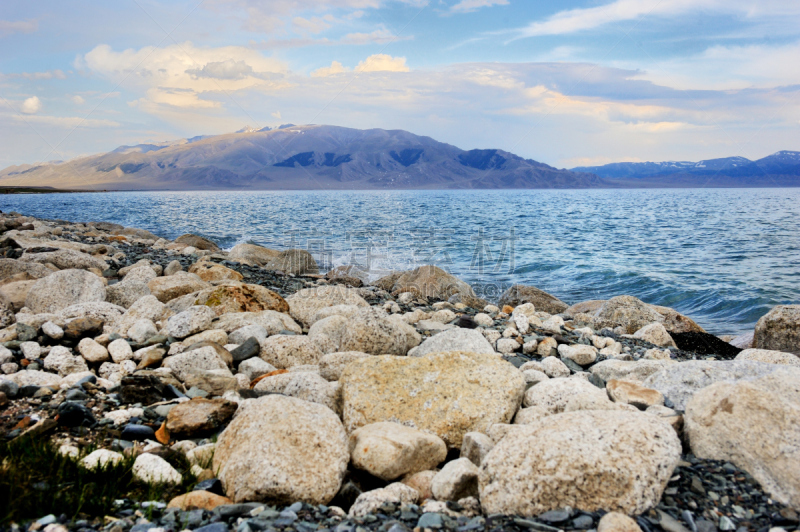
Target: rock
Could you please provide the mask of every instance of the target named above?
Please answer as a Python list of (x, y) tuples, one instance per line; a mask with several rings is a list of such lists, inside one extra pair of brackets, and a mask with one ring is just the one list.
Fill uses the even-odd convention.
[(372, 308), (365, 308), (360, 310), (348, 320), (347, 326), (341, 337), (340, 351), (358, 351), (375, 355), (386, 354), (400, 356), (406, 355), (409, 350), (420, 344), (421, 338), (414, 328), (400, 319), (391, 317), (382, 309)]
[(215, 288), (202, 291), (194, 296), (194, 305), (205, 305), (213, 309), (217, 316), (228, 313), (241, 312), (261, 312), (267, 310), (285, 313), (289, 313), (289, 305), (281, 296), (274, 292), (258, 285), (250, 284), (219, 286)]
[(581, 411), (545, 417), (529, 425), (521, 425), (501, 439), (486, 458), (480, 472), (480, 499), (484, 512), (532, 516), (566, 507), (587, 511), (602, 509), (637, 515), (657, 504), (681, 456), (681, 444), (674, 430), (666, 423), (655, 417), (632, 412), (614, 411)]
[(175, 239), (174, 242), (187, 245), (195, 248), (201, 250), (216, 252), (220, 251), (220, 248), (212, 241), (200, 236), (192, 234), (184, 234)]
[(184, 511), (199, 509), (210, 511), (219, 506), (233, 504), (231, 500), (226, 497), (202, 490), (197, 490), (172, 498), (167, 505), (167, 508), (179, 508)]
[(236, 345), (236, 347), (230, 351), (232, 358), (234, 362), (241, 362), (256, 357), (260, 354), (260, 349), (261, 349), (259, 341), (254, 337), (250, 337), (241, 344), (229, 344), (232, 345)]
[(42, 350), (40, 345), (36, 342), (32, 341), (27, 341), (19, 343), (19, 349), (23, 356), (27, 360), (37, 360), (40, 358)]
[(756, 323), (753, 347), (761, 349), (800, 353), (800, 305), (778, 305), (772, 309)]
[(525, 393), (523, 403), (524, 407), (541, 407), (547, 415), (558, 414), (567, 411), (571, 402), (581, 396), (588, 396), (588, 400), (583, 401), (582, 405), (597, 404), (604, 406), (613, 407), (605, 391), (598, 388), (586, 380), (574, 378), (570, 379), (557, 378), (542, 382), (528, 389)]
[[(37, 280), (27, 280), (25, 281), (19, 281), (6, 284), (0, 287), (0, 301), (7, 307), (14, 311), (18, 311), (24, 306), (27, 295), (31, 288), (36, 284)], [(7, 324), (11, 322), (6, 318)]]
[(306, 327), (310, 327), (313, 323), (313, 319), (317, 313), (324, 308), (339, 305), (355, 305), (359, 307), (369, 307), (368, 303), (360, 296), (357, 290), (339, 285), (302, 289), (288, 297), (286, 301), (290, 308), (290, 313), (293, 318)]
[(754, 349), (751, 348), (743, 350), (734, 360), (746, 360), (774, 364), (778, 364), (794, 366), (800, 366), (800, 357), (794, 354), (778, 351), (759, 349)]
[(54, 313), (77, 303), (104, 301), (106, 296), (105, 286), (99, 277), (84, 270), (70, 269), (56, 272), (37, 281), (29, 291), (24, 305), (36, 313)]
[(438, 472), (438, 470), (429, 470), (408, 475), (401, 480), (402, 483), (418, 491), (420, 500), (433, 499), (433, 495), (431, 491), (431, 486), (432, 480)]
[(325, 379), (329, 381), (338, 381), (347, 365), (357, 359), (369, 357), (370, 355), (360, 352), (350, 351), (352, 352), (336, 352), (325, 355), (319, 360), (320, 375)]
[(494, 320), (487, 314), (483, 313), (477, 313), (473, 318), (476, 324), (481, 327), (490, 327), (494, 324)]
[(178, 260), (173, 260), (164, 268), (163, 273), (164, 276), (169, 276), (184, 270), (181, 264)]
[(550, 378), (558, 378), (569, 377), (571, 373), (568, 367), (559, 359), (553, 356), (547, 356), (541, 361), (542, 371)]
[(181, 403), (171, 409), (167, 416), (166, 423), (166, 428), (171, 437), (180, 439), (187, 438), (196, 438), (211, 435), (222, 427), (233, 417), (238, 405), (224, 399), (211, 399), (195, 398), (190, 401)]
[(373, 475), (386, 481), (394, 480), (404, 475), (432, 469), (446, 458), (447, 448), (444, 442), (439, 437), (392, 422), (380, 422), (364, 426), (354, 431), (349, 438), (349, 450), (353, 467), (367, 471)]
[(281, 394), (311, 402), (324, 405), (337, 413), (341, 412), (340, 390), (338, 384), (329, 382), (324, 379), (317, 373), (306, 371), (299, 371), (268, 376), (258, 381), (254, 388), (255, 391)]
[(64, 335), (64, 329), (51, 321), (46, 321), (42, 326), (42, 332), (46, 335), (54, 340), (60, 340)]
[(561, 344), (557, 349), (559, 354), (564, 358), (572, 361), (582, 366), (587, 366), (595, 362), (597, 355), (597, 349), (593, 346), (579, 344), (571, 345)]
[(92, 317), (74, 318), (65, 324), (64, 329), (64, 337), (71, 340), (77, 340), (86, 337), (92, 337), (97, 336), (103, 332), (104, 320)]
[(744, 350), (749, 349), (754, 347), (754, 331), (740, 335), (736, 337), (729, 342), (733, 346)]
[(625, 380), (642, 383), (652, 375), (679, 363), (671, 360), (650, 360), (628, 361), (609, 359), (597, 363), (591, 367), (589, 371), (606, 382), (613, 379), (620, 380)]
[(674, 341), (667, 330), (662, 323), (655, 322), (647, 325), (638, 330), (634, 333), (633, 337), (662, 347), (677, 347)]
[(245, 243), (235, 245), (229, 252), (229, 259), (234, 260), (252, 265), (264, 266), (279, 255), (280, 251), (270, 249), (257, 245)]
[(269, 335), (273, 335), (278, 334), (285, 330), (298, 334), (302, 333), (301, 327), (289, 316), (285, 314), (268, 310), (256, 313), (246, 312), (230, 313), (221, 315), (213, 324), (216, 329), (223, 330), (230, 333), (242, 327), (250, 325), (258, 325), (264, 328)]
[(106, 449), (97, 449), (85, 457), (79, 462), (83, 468), (93, 471), (99, 468), (105, 468), (116, 465), (121, 462), (124, 458), (123, 454)]
[(109, 359), (109, 354), (106, 348), (101, 345), (91, 338), (84, 338), (79, 343), (77, 347), (78, 351), (86, 361), (93, 363), (98, 363), (106, 361)]
[(598, 523), (597, 532), (642, 532), (635, 520), (622, 513), (616, 512), (609, 512), (602, 517)]
[(399, 506), (407, 504), (414, 504), (418, 502), (421, 494), (415, 489), (405, 484), (399, 483), (393, 483), (385, 487), (361, 493), (357, 498), (350, 510), (348, 515), (351, 517), (361, 517), (378, 512), (384, 504), (389, 503)]
[(212, 321), (216, 316), (213, 310), (205, 306), (193, 306), (188, 309), (173, 316), (168, 319), (166, 327), (168, 334), (178, 339), (182, 339), (194, 334), (210, 329)]
[[(326, 273), (325, 278), (332, 281), (345, 281), (347, 284), (354, 283), (350, 286), (360, 286), (369, 282), (369, 273), (360, 267), (359, 266), (350, 264), (351, 265), (343, 265), (332, 269)], [(359, 282), (352, 283), (357, 280)]]
[(434, 265), (424, 265), (413, 270), (401, 273), (394, 282), (390, 290), (394, 293), (411, 292), (418, 296), (447, 301), (452, 295), (463, 294), (475, 297), (473, 290), (468, 284)]
[(182, 476), (164, 459), (154, 454), (144, 453), (138, 456), (134, 462), (132, 469), (132, 473), (137, 480), (150, 484), (180, 484), (182, 481)]
[(338, 417), (327, 407), (298, 399), (276, 395), (270, 395), (242, 403), (237, 415), (219, 437), (213, 463), (213, 470), (217, 471), (226, 493), (235, 502), (266, 500), (286, 504), (302, 501), (311, 504), (328, 504), (339, 490), (349, 459), (346, 434)]
[(630, 404), (642, 410), (651, 406), (664, 404), (664, 396), (656, 390), (646, 388), (630, 381), (611, 380), (606, 383), (606, 388), (608, 395), (614, 402), (626, 404)]
[(178, 272), (174, 274), (166, 277), (158, 277), (148, 282), (148, 287), (153, 295), (161, 302), (165, 303), (178, 297), (210, 288), (209, 284), (201, 280), (196, 276), (192, 274), (182, 272)]
[(19, 260), (4, 258), (0, 258), (0, 281), (4, 281), (11, 278), (15, 278), (19, 280), (36, 280), (49, 275), (55, 271), (42, 264), (31, 262), (24, 262)]
[(322, 346), (330, 343), (333, 351), (337, 351), (341, 349), (343, 338), (349, 324), (349, 318), (344, 316), (337, 315), (333, 315), (317, 321), (311, 326), (308, 332), (308, 337)]
[(130, 281), (125, 280), (121, 282), (111, 285), (106, 288), (106, 298), (108, 302), (118, 305), (124, 308), (129, 308), (137, 301), (142, 298), (152, 294), (146, 282)]
[(51, 264), (60, 270), (69, 270), (73, 269), (84, 270), (95, 268), (101, 271), (105, 270), (107, 266), (104, 260), (96, 258), (91, 255), (70, 249), (60, 249), (55, 251), (38, 253), (30, 253), (26, 252), (19, 260), (22, 262), (29, 262), (41, 264)]
[(194, 263), (187, 272), (198, 275), (202, 281), (206, 282), (232, 280), (233, 281), (241, 281), (243, 278), (242, 274), (224, 266), (208, 261)]
[(468, 432), (484, 432), (492, 424), (510, 422), (521, 401), (524, 388), (524, 377), (515, 367), (493, 355), (471, 353), (450, 352), (430, 354), (420, 358), (377, 356), (355, 360), (346, 367), (340, 379), (343, 397), (343, 419), (349, 433), (366, 424), (384, 421), (396, 422), (437, 435), (451, 448), (460, 448), (464, 434)]
[(267, 263), (263, 267), (268, 270), (279, 271), (289, 274), (298, 275), (319, 274), (319, 268), (314, 258), (308, 251), (300, 249), (291, 249), (282, 252)]
[(127, 335), (135, 344), (143, 344), (150, 338), (157, 335), (158, 333), (156, 326), (151, 320), (146, 319), (142, 319), (135, 322), (128, 330)]
[(732, 462), (752, 475), (772, 498), (783, 504), (796, 508), (800, 507), (800, 448), (797, 443), (800, 424), (800, 368), (778, 366), (777, 370), (763, 377), (747, 381), (715, 383), (696, 392), (686, 407), (685, 428), (692, 450), (698, 457)]
[(431, 485), (431, 490), (436, 499), (442, 501), (456, 501), (465, 497), (478, 496), (478, 483), (479, 469), (467, 458), (461, 458), (448, 462), (442, 469), (433, 479)]
[(554, 296), (532, 286), (518, 285), (514, 285), (502, 294), (498, 303), (500, 307), (507, 305), (514, 307), (527, 303), (532, 304), (537, 310), (553, 314), (559, 314), (565, 311), (568, 307), (568, 305)]
[(116, 339), (108, 345), (107, 350), (113, 362), (119, 364), (127, 360), (133, 359), (133, 353), (132, 349), (127, 341), (123, 339)]
[(54, 346), (44, 360), (44, 368), (56, 371), (62, 377), (73, 373), (89, 371), (85, 361), (80, 356), (73, 356), (67, 348), (60, 346)]
[(550, 379), (544, 372), (536, 370), (526, 370), (522, 372), (525, 379), (526, 386), (530, 387)]
[(654, 305), (650, 306), (662, 316), (662, 322), (666, 329), (671, 333), (683, 333), (692, 332), (705, 333), (705, 330), (691, 319), (679, 313), (672, 308)]
[(278, 369), (259, 358), (250, 358), (240, 363), (238, 370), (247, 376), (247, 378), (251, 381), (260, 376), (276, 371)]
[(247, 325), (249, 326), (242, 327), (232, 332), (228, 337), (228, 341), (233, 344), (242, 344), (251, 337), (256, 339), (259, 343), (265, 341), (268, 335), (267, 329), (259, 325)]
[(692, 396), (698, 391), (717, 382), (733, 382), (757, 379), (783, 367), (779, 365), (748, 361), (690, 361), (671, 364), (660, 371), (653, 374), (644, 381), (643, 386), (660, 391), (678, 410), (684, 410)]
[(317, 364), (324, 355), (317, 342), (306, 336), (275, 335), (268, 338), (261, 344), (260, 358), (279, 369), (287, 369), (298, 365)]
[[(123, 282), (132, 283), (141, 283), (146, 284), (150, 281), (158, 277), (157, 273), (154, 270), (149, 264), (141, 263), (133, 267), (124, 274)], [(120, 271), (120, 275), (123, 275), (124, 268)]]
[(472, 329), (467, 329), (459, 328), (441, 332), (427, 339), (418, 346), (414, 352), (414, 357), (420, 357), (431, 353), (453, 351), (461, 351), (494, 355), (495, 352), (491, 345), (479, 331)]
[(643, 327), (654, 322), (660, 322), (664, 319), (651, 306), (632, 296), (617, 296), (604, 302), (593, 316), (593, 327), (596, 331), (606, 327), (612, 328), (623, 327), (627, 334), (632, 334)]
[(186, 393), (191, 397), (197, 396), (204, 397), (210, 396), (215, 397), (225, 396), (226, 392), (233, 392), (239, 389), (239, 381), (227, 370), (217, 370), (191, 369), (184, 374), (183, 382), (186, 389), (191, 391), (193, 387), (206, 393), (193, 395)]
[(536, 353), (541, 357), (545, 358), (553, 356), (553, 350), (556, 350), (558, 345), (555, 339), (551, 337), (546, 337), (539, 341), (538, 344)]
[(461, 448), (460, 456), (468, 459), (474, 464), (479, 467), (485, 457), (494, 446), (494, 442), (485, 434), (477, 432), (471, 432), (464, 435)]
[(217, 353), (213, 347), (207, 346), (167, 357), (163, 362), (163, 366), (171, 369), (173, 374), (181, 381), (185, 381), (189, 374), (194, 370), (224, 370), (230, 375), (227, 365)]
[(311, 321), (314, 324), (319, 321), (332, 316), (352, 317), (361, 307), (354, 305), (344, 305), (336, 305), (320, 309), (314, 316)]
[(26, 386), (58, 386), (63, 381), (60, 376), (50, 373), (42, 371), (30, 369), (3, 376), (1, 382), (4, 380), (13, 382), (19, 388)]
[(122, 336), (127, 336), (129, 328), (133, 326), (138, 321), (142, 319), (146, 319), (154, 322), (159, 321), (168, 313), (166, 305), (157, 300), (155, 296), (149, 295), (138, 300), (119, 318), (114, 327), (115, 331)]

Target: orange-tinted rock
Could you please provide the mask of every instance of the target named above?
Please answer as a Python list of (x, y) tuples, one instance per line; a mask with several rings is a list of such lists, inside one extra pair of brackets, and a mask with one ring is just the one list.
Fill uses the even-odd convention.
[(155, 433), (156, 438), (158, 442), (164, 445), (168, 444), (170, 440), (170, 435), (166, 428), (166, 421), (161, 426)]
[(277, 375), (288, 373), (288, 370), (284, 369), (280, 369), (269, 373), (262, 375), (251, 381), (250, 388), (253, 389), (257, 383), (266, 378)]
[(205, 305), (213, 309), (218, 316), (226, 313), (247, 312), (259, 312), (270, 310), (285, 313), (289, 313), (289, 305), (279, 294), (258, 285), (244, 284), (236, 286), (220, 286), (210, 290), (205, 290), (199, 293), (194, 303), (196, 305)]
[(510, 314), (513, 312), (514, 308), (508, 305), (504, 305), (501, 311), (506, 314)]
[(187, 493), (174, 498), (168, 503), (167, 508), (180, 508), (181, 510), (198, 509), (202, 509), (210, 511), (219, 506), (223, 505), (232, 504), (232, 502), (229, 498), (205, 491), (200, 490)]
[(169, 434), (176, 438), (193, 438), (211, 434), (219, 429), (232, 418), (237, 408), (238, 404), (219, 398), (213, 399), (195, 398), (193, 400), (181, 403), (171, 409), (167, 417), (165, 427)]

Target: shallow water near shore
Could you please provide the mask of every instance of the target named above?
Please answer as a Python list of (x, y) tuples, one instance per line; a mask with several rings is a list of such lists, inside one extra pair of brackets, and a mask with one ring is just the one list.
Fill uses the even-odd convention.
[(311, 251), (324, 268), (353, 262), (368, 267), (374, 279), (390, 270), (434, 263), (476, 286), (480, 296), (493, 301), (512, 283), (532, 284), (570, 303), (630, 293), (649, 303), (674, 307), (716, 335), (751, 331), (756, 321), (776, 304), (800, 302), (800, 189), (668, 189), (660, 190), (575, 190), (287, 192), (129, 192), (73, 194), (7, 195), (0, 198), (0, 209), (39, 217), (75, 221), (106, 221), (147, 230), (170, 239), (189, 232), (209, 237), (226, 249), (245, 241), (275, 248), (303, 247)]

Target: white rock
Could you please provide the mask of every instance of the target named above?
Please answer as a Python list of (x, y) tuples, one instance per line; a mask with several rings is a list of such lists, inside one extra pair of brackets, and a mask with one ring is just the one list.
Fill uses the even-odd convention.
[(125, 457), (121, 454), (107, 449), (97, 449), (88, 455), (80, 461), (80, 465), (86, 469), (93, 471), (97, 469), (115, 465), (122, 461)]
[(541, 328), (545, 330), (553, 333), (560, 334), (564, 325), (564, 321), (561, 317), (557, 316), (552, 316), (543, 322)]
[(447, 463), (442, 469), (433, 479), (431, 485), (431, 490), (436, 499), (442, 501), (456, 501), (460, 499), (472, 496), (478, 496), (478, 482), (479, 470), (477, 466), (467, 458), (460, 458)]
[(414, 328), (398, 317), (391, 317), (382, 310), (370, 307), (362, 309), (349, 318), (349, 322), (342, 336), (342, 340), (339, 351), (358, 351), (376, 355), (385, 354), (402, 356), (407, 354), (410, 349), (420, 344), (421, 337)]
[(770, 350), (749, 348), (742, 351), (735, 358), (735, 360), (746, 360), (774, 364), (779, 364), (793, 366), (800, 366), (800, 357), (791, 353)]
[(155, 324), (150, 319), (142, 319), (137, 321), (128, 329), (127, 336), (133, 341), (138, 344), (143, 343), (150, 338), (158, 334)]
[(104, 283), (98, 276), (87, 271), (76, 269), (66, 269), (51, 274), (38, 280), (30, 289), (25, 300), (25, 306), (35, 313), (50, 313), (59, 311), (77, 303), (92, 302), (100, 302), (105, 300), (106, 294)]
[(324, 353), (317, 342), (312, 338), (305, 336), (277, 335), (271, 336), (261, 343), (260, 358), (280, 369), (287, 369), (293, 366), (309, 364), (318, 364)]
[(522, 347), (515, 339), (509, 338), (502, 338), (497, 341), (497, 351), (500, 353), (509, 354), (514, 352), (518, 350)]
[(106, 348), (91, 338), (84, 338), (79, 343), (77, 347), (78, 352), (82, 355), (85, 360), (92, 363), (103, 362), (109, 359), (109, 354)]
[(161, 320), (168, 312), (167, 307), (154, 296), (150, 295), (139, 299), (120, 317), (115, 326), (115, 330), (122, 336), (126, 336), (130, 327), (140, 320), (145, 319), (153, 322)]
[(348, 364), (358, 359), (372, 356), (365, 353), (359, 352), (336, 352), (325, 355), (319, 361), (320, 375), (325, 379), (329, 381), (338, 381)]
[(293, 318), (307, 327), (312, 326), (314, 317), (322, 308), (338, 305), (354, 305), (360, 307), (369, 307), (368, 303), (360, 296), (357, 290), (340, 285), (331, 285), (300, 290), (286, 299), (290, 307), (290, 313)]
[(132, 468), (132, 473), (136, 479), (146, 483), (161, 484), (161, 483), (178, 485), (182, 482), (182, 476), (165, 460), (157, 455), (145, 453), (138, 456), (135, 461)]
[(122, 338), (115, 340), (108, 345), (107, 349), (113, 361), (118, 364), (126, 360), (131, 360), (133, 357), (133, 353), (132, 349), (127, 341)]
[(253, 380), (258, 377), (272, 372), (278, 369), (257, 357), (253, 357), (240, 363), (238, 368), (240, 372), (246, 375), (249, 380)]
[(442, 323), (449, 323), (456, 318), (456, 314), (452, 311), (448, 309), (443, 309), (433, 313), (430, 319)]
[(349, 450), (353, 466), (366, 471), (388, 482), (404, 475), (432, 469), (446, 458), (447, 448), (443, 440), (437, 436), (393, 422), (379, 422), (360, 427), (349, 436)]
[(525, 394), (523, 401), (524, 407), (531, 407), (536, 406), (544, 408), (548, 414), (558, 414), (566, 411), (571, 401), (580, 396), (588, 396), (590, 402), (596, 402), (614, 407), (605, 391), (582, 379), (551, 379), (540, 383), (528, 389)]
[(488, 314), (484, 313), (478, 313), (472, 318), (479, 326), (485, 327), (489, 327), (493, 325), (494, 321)]
[(73, 356), (68, 348), (61, 346), (54, 346), (44, 360), (44, 365), (45, 369), (56, 370), (61, 377), (74, 373), (88, 371), (88, 368), (84, 359), (78, 356)]
[(557, 358), (552, 356), (547, 356), (541, 362), (542, 370), (549, 378), (558, 378), (569, 377), (571, 373), (569, 369), (562, 361)]
[(592, 346), (580, 344), (570, 345), (563, 344), (558, 346), (558, 351), (561, 356), (574, 362), (582, 366), (586, 366), (595, 362), (597, 355), (597, 349)]
[(21, 343), (19, 347), (22, 353), (24, 358), (28, 360), (37, 360), (41, 357), (42, 351), (41, 346), (37, 342), (31, 341), (27, 341)]
[(653, 322), (641, 328), (634, 333), (633, 338), (640, 339), (646, 341), (658, 346), (665, 347), (677, 347), (674, 341), (662, 323), (658, 322)]
[(459, 351), (489, 354), (491, 355), (495, 353), (491, 345), (479, 331), (473, 329), (459, 328), (444, 331), (427, 339), (418, 346), (414, 352), (414, 356), (419, 357), (438, 352)]
[(535, 339), (533, 339), (528, 341), (523, 344), (523, 353), (526, 354), (533, 354), (536, 352), (538, 345), (538, 341)]
[(262, 392), (276, 393), (324, 405), (336, 413), (341, 412), (341, 400), (339, 383), (326, 381), (317, 373), (304, 371), (280, 374), (262, 379), (255, 385), (254, 390)]
[(523, 371), (523, 375), (525, 378), (526, 385), (533, 386), (542, 382), (549, 380), (549, 378), (544, 372), (532, 369)]
[(223, 370), (226, 375), (233, 376), (228, 369), (227, 365), (220, 357), (212, 346), (206, 346), (190, 351), (167, 357), (163, 361), (162, 366), (171, 369), (173, 374), (180, 380), (183, 381), (195, 370)]
[(485, 457), (494, 446), (494, 442), (485, 434), (477, 432), (471, 432), (464, 435), (460, 453), (460, 457), (469, 459), (474, 464), (479, 467)]
[[(641, 384), (650, 376), (672, 365), (677, 364), (677, 362), (670, 360), (650, 360), (628, 361), (610, 359), (596, 363), (590, 368), (590, 372), (606, 381), (613, 380), (630, 380)], [(652, 386), (645, 386), (652, 388)]]
[(59, 326), (51, 321), (46, 321), (42, 326), (42, 332), (52, 339), (56, 340), (60, 340), (64, 334), (64, 330)]
[(254, 337), (259, 343), (265, 341), (268, 335), (267, 329), (259, 325), (247, 325), (249, 326), (242, 327), (234, 331), (228, 335), (228, 342), (235, 344), (242, 344), (251, 337)]
[(172, 336), (178, 339), (182, 339), (192, 335), (211, 328), (212, 320), (216, 318), (216, 315), (210, 307), (202, 305), (196, 305), (167, 319), (167, 333)]
[(384, 503), (392, 503), (398, 506), (406, 504), (414, 504), (419, 501), (420, 495), (417, 490), (403, 483), (397, 482), (385, 487), (361, 493), (357, 498), (349, 512), (349, 517), (360, 517), (377, 512)]

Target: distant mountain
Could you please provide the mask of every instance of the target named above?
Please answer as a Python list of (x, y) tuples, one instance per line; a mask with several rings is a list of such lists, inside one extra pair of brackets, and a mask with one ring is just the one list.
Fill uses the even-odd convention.
[(767, 157), (754, 161), (741, 157), (732, 157), (695, 162), (673, 161), (668, 162), (616, 163), (600, 166), (572, 168), (572, 171), (593, 173), (599, 176), (613, 186), (789, 186), (800, 186), (800, 152), (788, 151), (781, 151)]
[(0, 171), (0, 185), (53, 186), (59, 188), (116, 189), (406, 189), (555, 188), (594, 188), (608, 186), (597, 175), (562, 170), (497, 149), (465, 150), (401, 130), (363, 130), (321, 125), (298, 126), (287, 124), (272, 130), (246, 127), (236, 133), (197, 137), (162, 143), (120, 147), (108, 153), (76, 159), (65, 163), (15, 166)]

